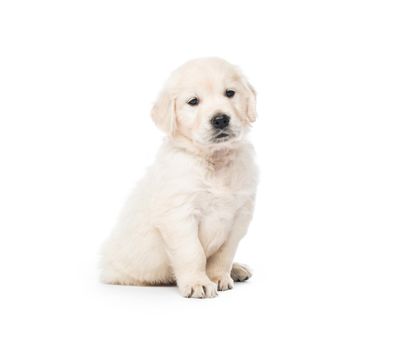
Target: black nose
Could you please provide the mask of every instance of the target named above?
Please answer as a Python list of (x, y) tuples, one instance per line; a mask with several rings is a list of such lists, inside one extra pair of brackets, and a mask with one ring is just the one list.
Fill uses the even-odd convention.
[(211, 123), (215, 129), (225, 129), (229, 124), (230, 118), (228, 115), (224, 114), (217, 114), (211, 119)]

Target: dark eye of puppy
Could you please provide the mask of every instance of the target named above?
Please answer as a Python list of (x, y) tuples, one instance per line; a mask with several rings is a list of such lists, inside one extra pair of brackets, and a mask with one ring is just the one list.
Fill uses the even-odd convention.
[(199, 104), (199, 102), (198, 98), (194, 97), (195, 98), (190, 99), (187, 103), (192, 106), (195, 106)]
[(235, 91), (233, 90), (227, 89), (225, 92), (225, 96), (229, 97), (227, 98), (231, 98), (235, 95)]

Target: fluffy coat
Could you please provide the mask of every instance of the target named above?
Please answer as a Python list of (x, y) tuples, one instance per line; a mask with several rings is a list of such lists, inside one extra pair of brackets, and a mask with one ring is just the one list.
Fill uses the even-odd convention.
[[(209, 58), (190, 61), (173, 73), (155, 104), (152, 113), (155, 123), (168, 134), (159, 151), (155, 162), (130, 196), (110, 237), (103, 247), (101, 265), (103, 282), (114, 284), (141, 285), (177, 284), (182, 295), (188, 297), (215, 297), (218, 291), (233, 288), (233, 282), (245, 280), (252, 275), (245, 265), (233, 264), (233, 259), (240, 240), (246, 233), (251, 220), (254, 206), (257, 178), (253, 147), (246, 139), (246, 135), (256, 116), (254, 91), (237, 68), (220, 59)], [(210, 122), (219, 111), (230, 116), (230, 123), (225, 132), (229, 135), (221, 138)], [(187, 101), (194, 96), (199, 96), (199, 106), (190, 106)], [(224, 97), (224, 90), (233, 88), (236, 94), (233, 98)]]

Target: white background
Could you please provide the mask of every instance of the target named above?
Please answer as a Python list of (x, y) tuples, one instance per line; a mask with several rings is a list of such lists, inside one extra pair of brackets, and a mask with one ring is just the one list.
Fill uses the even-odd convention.
[[(178, 349), (417, 349), (417, 244), (417, 68), (417, 14), (412, 1), (173, 1), (2, 1), (0, 5), (0, 311), (1, 349)], [(238, 252), (237, 260), (253, 266), (254, 278), (211, 300), (184, 300), (174, 287), (156, 288), (105, 286), (98, 282), (97, 261), (100, 244), (108, 236), (127, 195), (153, 159), (162, 137), (149, 117), (150, 107), (169, 72), (184, 61), (201, 56), (220, 56), (240, 66), (257, 89), (259, 117), (251, 136), (257, 150), (261, 179), (254, 221)]]

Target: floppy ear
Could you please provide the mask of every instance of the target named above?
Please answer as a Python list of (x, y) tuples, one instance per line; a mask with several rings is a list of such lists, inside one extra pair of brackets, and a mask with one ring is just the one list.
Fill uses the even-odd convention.
[(171, 96), (166, 91), (162, 91), (152, 109), (151, 114), (153, 120), (157, 126), (169, 136), (174, 136), (176, 129), (176, 104), (175, 98)]
[(257, 118), (256, 105), (256, 92), (252, 85), (251, 85), (245, 77), (242, 77), (242, 81), (244, 86), (247, 91), (248, 95), (247, 106), (247, 117), (249, 122), (251, 123), (255, 122), (256, 118)]

